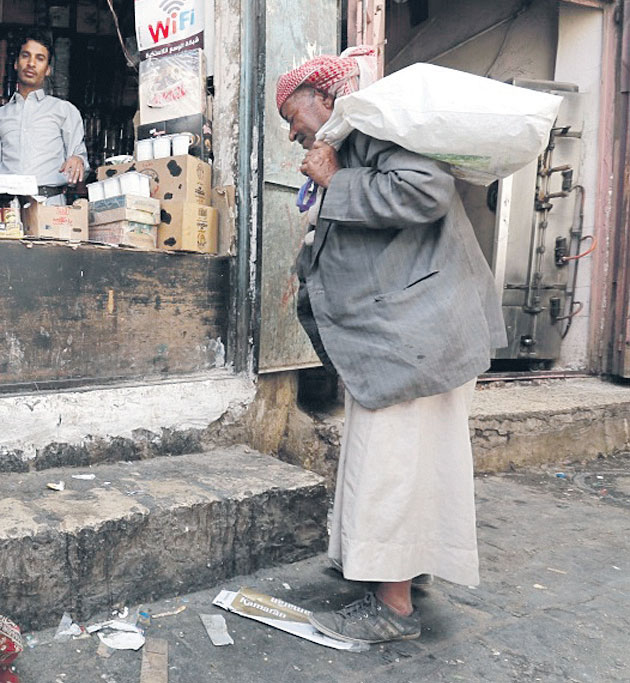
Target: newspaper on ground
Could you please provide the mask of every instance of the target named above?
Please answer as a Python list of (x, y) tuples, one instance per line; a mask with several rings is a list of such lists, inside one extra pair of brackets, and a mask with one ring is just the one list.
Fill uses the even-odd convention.
[(212, 603), (226, 610), (260, 622), (318, 644), (339, 650), (362, 651), (369, 649), (369, 645), (348, 642), (329, 637), (323, 634), (310, 624), (309, 619), (310, 611), (277, 598), (263, 594), (247, 588), (242, 588), (237, 592), (222, 589)]

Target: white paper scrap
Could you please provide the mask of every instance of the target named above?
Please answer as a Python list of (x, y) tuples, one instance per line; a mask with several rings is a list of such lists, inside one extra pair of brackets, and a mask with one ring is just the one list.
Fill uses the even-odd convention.
[(227, 631), (227, 627), (225, 619), (222, 615), (217, 615), (199, 614), (201, 620), (214, 646), (234, 645), (234, 641)]
[(64, 491), (65, 489), (65, 483), (64, 481), (60, 481), (58, 482), (52, 482), (47, 484), (47, 488), (57, 491)]
[(82, 480), (94, 480), (96, 476), (95, 474), (76, 474), (71, 476), (73, 479)]
[(113, 649), (120, 650), (138, 650), (145, 644), (145, 638), (143, 634), (138, 632), (120, 631), (116, 631), (107, 635), (100, 632), (97, 634), (100, 640), (107, 646)]
[(62, 617), (58, 626), (57, 630), (53, 639), (55, 640), (64, 642), (69, 640), (73, 637), (78, 636), (82, 633), (81, 627), (77, 624), (73, 622), (71, 617), (66, 611)]
[(241, 588), (238, 592), (223, 590), (214, 599), (213, 604), (226, 610), (266, 624), (270, 626), (318, 644), (339, 650), (362, 651), (369, 649), (369, 645), (347, 642), (329, 637), (323, 634), (310, 624), (308, 618), (311, 612), (277, 598), (262, 594), (246, 588)]

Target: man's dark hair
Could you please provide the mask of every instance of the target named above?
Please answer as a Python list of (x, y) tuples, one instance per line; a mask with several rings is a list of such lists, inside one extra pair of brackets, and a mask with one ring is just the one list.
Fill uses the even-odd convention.
[(20, 45), (20, 51), (25, 44), (29, 41), (33, 41), (41, 44), (47, 49), (49, 57), (48, 62), (50, 66), (53, 59), (54, 53), (53, 45), (51, 37), (48, 32), (34, 28), (34, 29), (24, 32), (21, 38)]

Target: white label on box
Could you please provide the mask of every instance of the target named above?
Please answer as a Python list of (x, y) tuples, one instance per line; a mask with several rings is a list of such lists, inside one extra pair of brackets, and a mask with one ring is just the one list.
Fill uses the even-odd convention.
[(138, 48), (143, 59), (168, 55), (189, 49), (203, 49), (203, 36), (205, 24), (204, 0), (135, 0), (135, 13), (136, 33)]

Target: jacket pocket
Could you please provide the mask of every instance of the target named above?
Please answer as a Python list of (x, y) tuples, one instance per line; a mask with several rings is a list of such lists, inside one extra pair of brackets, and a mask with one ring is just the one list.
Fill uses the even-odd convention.
[(377, 294), (374, 298), (375, 302), (384, 301), (402, 293), (407, 293), (414, 288), (440, 272), (439, 270), (434, 270), (416, 277), (412, 277), (411, 281), (401, 289), (390, 291), (386, 293)]

